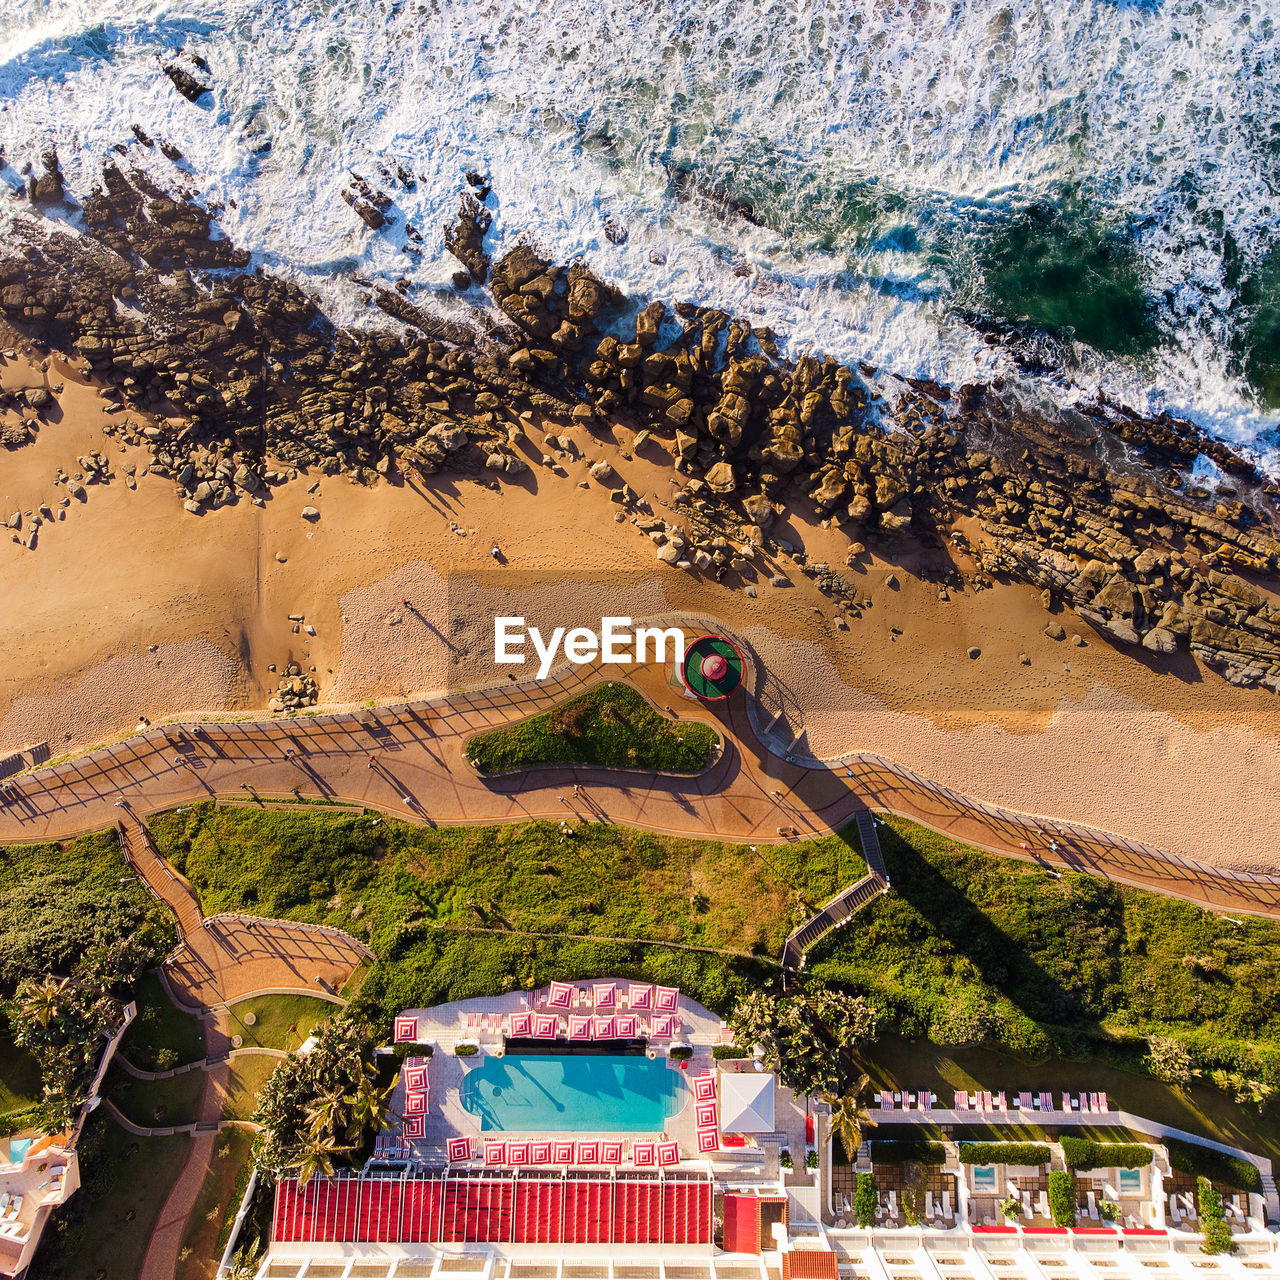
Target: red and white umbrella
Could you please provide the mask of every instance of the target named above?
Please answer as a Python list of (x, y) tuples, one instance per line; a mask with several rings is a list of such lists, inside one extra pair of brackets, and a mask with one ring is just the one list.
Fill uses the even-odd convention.
[(655, 1166), (656, 1159), (655, 1144), (651, 1142), (634, 1142), (632, 1150), (632, 1162), (636, 1168), (650, 1168)]
[(402, 1135), (408, 1139), (422, 1139), (425, 1135), (425, 1117), (421, 1116), (406, 1118), (402, 1126)]
[(561, 1165), (570, 1165), (574, 1163), (574, 1143), (570, 1141), (558, 1141), (553, 1144), (552, 1157), (552, 1162)]
[(554, 981), (549, 984), (548, 995), (546, 1003), (548, 1008), (567, 1010), (572, 1007), (573, 986), (568, 983)]
[(532, 1035), (533, 1017), (529, 1011), (514, 1013), (510, 1018), (510, 1036), (517, 1038), (526, 1038)]
[(674, 1013), (678, 1008), (679, 990), (660, 986), (655, 988), (654, 997), (654, 1007), (656, 1011)]
[(623, 1156), (623, 1144), (619, 1141), (605, 1141), (600, 1144), (600, 1164), (616, 1165), (621, 1163)]
[(540, 1141), (530, 1144), (530, 1163), (538, 1165), (551, 1164), (552, 1150), (550, 1142)]
[(659, 1167), (668, 1167), (679, 1164), (680, 1160), (679, 1147), (675, 1141), (664, 1141), (658, 1143), (656, 1149), (656, 1159)]
[(447, 1145), (447, 1153), (450, 1163), (465, 1161), (471, 1159), (472, 1151), (470, 1138), (462, 1137), (449, 1138)]
[(617, 1037), (621, 1039), (633, 1039), (637, 1037), (639, 1029), (638, 1018), (632, 1014), (618, 1014), (615, 1019)]
[(594, 1006), (598, 1010), (612, 1010), (617, 1008), (617, 991), (615, 983), (596, 983), (593, 987)]
[(593, 1021), (593, 1034), (595, 1039), (602, 1040), (612, 1040), (618, 1038), (616, 1019), (612, 1017), (604, 1017), (596, 1016)]
[(401, 1015), (396, 1017), (394, 1025), (396, 1043), (413, 1043), (418, 1041), (418, 1020), (416, 1016), (410, 1015)]
[(420, 1092), (428, 1090), (428, 1074), (426, 1066), (413, 1066), (405, 1068), (404, 1075), (407, 1090)]
[(715, 1075), (711, 1073), (703, 1073), (694, 1078), (694, 1089), (695, 1099), (700, 1102), (714, 1102), (717, 1097), (717, 1084)]
[(591, 1039), (593, 1018), (586, 1015), (571, 1015), (568, 1020), (568, 1039), (573, 1040)]
[(502, 1165), (507, 1163), (507, 1143), (502, 1140), (486, 1140), (484, 1144), (484, 1161), (486, 1165)]
[(653, 987), (648, 984), (631, 984), (628, 993), (628, 1007), (635, 1011), (651, 1011), (653, 1007)]
[(697, 1137), (698, 1151), (703, 1154), (719, 1150), (720, 1145), (718, 1131), (714, 1128), (697, 1128)]
[(547, 1013), (536, 1013), (533, 1020), (533, 1037), (539, 1039), (555, 1039), (558, 1033), (558, 1026), (559, 1020), (556, 1015)]
[(579, 1165), (592, 1165), (601, 1163), (600, 1143), (596, 1141), (589, 1142), (576, 1142), (576, 1158), (574, 1162)]

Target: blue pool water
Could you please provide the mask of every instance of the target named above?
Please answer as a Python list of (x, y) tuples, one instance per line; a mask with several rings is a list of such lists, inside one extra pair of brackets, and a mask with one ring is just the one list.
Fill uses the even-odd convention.
[(685, 1103), (685, 1087), (678, 1071), (672, 1070), (664, 1059), (652, 1060), (643, 1056), (510, 1054), (500, 1058), (490, 1057), (466, 1075), (461, 1091), (463, 1107), (480, 1118), (482, 1131), (660, 1132)]
[(21, 1164), (34, 1140), (30, 1138), (13, 1138), (9, 1140), (10, 1163)]

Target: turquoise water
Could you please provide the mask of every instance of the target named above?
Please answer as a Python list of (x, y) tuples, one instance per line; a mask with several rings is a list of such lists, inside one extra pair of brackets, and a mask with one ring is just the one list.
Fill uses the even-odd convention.
[(685, 1088), (678, 1072), (671, 1069), (664, 1059), (651, 1060), (643, 1056), (577, 1055), (511, 1055), (489, 1059), (466, 1075), (460, 1094), (465, 1109), (480, 1117), (482, 1131), (597, 1132), (660, 1132), (685, 1103)]
[(33, 1142), (30, 1138), (14, 1138), (9, 1140), (10, 1162), (16, 1164), (21, 1164)]

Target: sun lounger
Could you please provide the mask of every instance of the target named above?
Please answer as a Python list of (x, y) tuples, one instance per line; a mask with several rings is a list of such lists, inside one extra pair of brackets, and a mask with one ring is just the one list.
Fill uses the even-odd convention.
[(918, 1110), (923, 1111), (929, 1110), (930, 1102), (930, 1095), (928, 1091), (923, 1091), (918, 1094), (917, 1103)]
[(0, 1193), (0, 1219), (6, 1214), (12, 1198), (9, 1192)]
[(896, 1190), (889, 1190), (888, 1196), (890, 1215), (896, 1220), (899, 1212), (897, 1194)]
[(932, 1220), (935, 1216), (934, 1207), (933, 1195), (931, 1190), (926, 1190), (925, 1197), (925, 1213), (926, 1219)]
[(1047, 1219), (1052, 1217), (1051, 1208), (1048, 1200), (1047, 1193), (1044, 1189), (1038, 1192), (1037, 1201), (1037, 1206), (1039, 1215)]
[(880, 1092), (880, 1106), (882, 1110), (893, 1110), (893, 1100), (891, 1094), (885, 1089)]
[(1099, 1218), (1095, 1191), (1089, 1190), (1086, 1194), (1088, 1217), (1096, 1222)]
[(1042, 1092), (1040, 1095), (1040, 1109), (1043, 1111), (1053, 1111), (1053, 1103), (1052, 1094), (1048, 1092)]
[(1029, 1110), (1033, 1109), (1032, 1093), (1023, 1091), (1017, 1095), (1018, 1107), (1021, 1110)]
[(1061, 1096), (1062, 1105), (1061, 1109), (1065, 1112), (1070, 1112), (1072, 1109), (1070, 1094), (1064, 1092)]
[(1008, 1109), (1005, 1092), (1001, 1090), (996, 1096), (995, 1106), (997, 1110), (1004, 1111)]
[(959, 1091), (955, 1095), (955, 1110), (969, 1110), (968, 1092)]
[(944, 1191), (942, 1194), (942, 1213), (944, 1218), (949, 1220), (953, 1217), (950, 1191)]
[(1110, 1110), (1107, 1094), (1102, 1092), (1097, 1095), (1098, 1103), (1098, 1110), (1102, 1112), (1106, 1112)]
[(1028, 1190), (1024, 1190), (1021, 1195), (1023, 1216), (1030, 1220), (1034, 1215), (1031, 1194)]

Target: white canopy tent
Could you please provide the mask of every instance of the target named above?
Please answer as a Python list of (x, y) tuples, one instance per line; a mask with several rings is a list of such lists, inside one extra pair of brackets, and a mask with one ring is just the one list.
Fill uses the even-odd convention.
[(722, 1073), (720, 1077), (720, 1102), (721, 1132), (739, 1134), (773, 1133), (775, 1128), (774, 1093), (775, 1076), (771, 1073), (752, 1072)]

